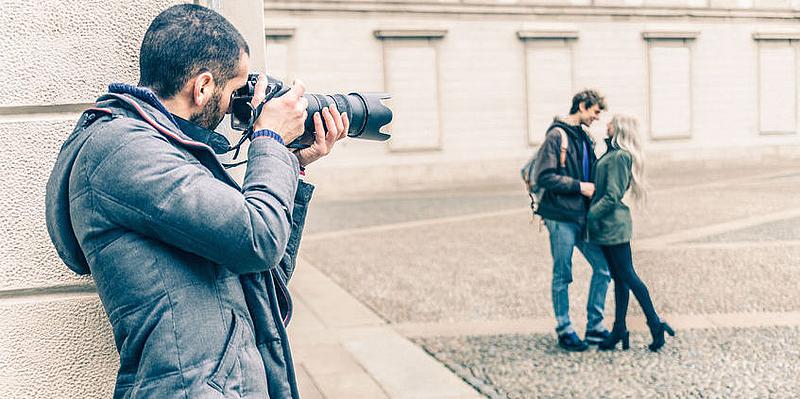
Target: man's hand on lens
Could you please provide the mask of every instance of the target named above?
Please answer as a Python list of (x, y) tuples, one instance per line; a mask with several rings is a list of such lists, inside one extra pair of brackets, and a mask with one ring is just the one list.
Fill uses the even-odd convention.
[(581, 194), (589, 198), (591, 198), (593, 195), (595, 191), (595, 186), (593, 183), (589, 182), (581, 182), (580, 185)]
[[(284, 142), (288, 144), (303, 134), (305, 121), (307, 117), (306, 109), (309, 102), (304, 98), (305, 86), (301, 81), (297, 80), (286, 94), (268, 101), (264, 106), (261, 114), (254, 124), (253, 130), (269, 129), (280, 135)], [(267, 80), (262, 73), (256, 83), (252, 104), (256, 108), (266, 96)]]
[[(315, 127), (315, 141), (310, 147), (300, 150), (295, 153), (300, 163), (300, 165), (304, 167), (330, 153), (335, 142), (345, 137), (349, 129), (349, 119), (346, 113), (339, 113), (335, 105), (332, 105), (328, 108), (323, 108), (321, 114), (318, 112), (313, 115)], [(325, 121), (324, 128), (322, 121), (323, 117)], [(327, 128), (327, 133), (324, 129)]]

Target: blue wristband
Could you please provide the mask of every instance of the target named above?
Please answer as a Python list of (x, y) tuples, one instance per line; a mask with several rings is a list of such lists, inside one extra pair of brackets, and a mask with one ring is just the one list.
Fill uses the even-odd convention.
[(252, 137), (252, 139), (255, 139), (259, 137), (269, 137), (274, 139), (280, 143), (280, 144), (285, 146), (285, 143), (280, 135), (273, 131), (268, 129), (262, 129), (257, 131), (253, 132)]

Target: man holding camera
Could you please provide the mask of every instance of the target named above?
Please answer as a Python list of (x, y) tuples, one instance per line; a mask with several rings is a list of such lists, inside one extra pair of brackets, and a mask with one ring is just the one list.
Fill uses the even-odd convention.
[[(301, 168), (329, 153), (335, 142), (347, 135), (349, 118), (332, 107), (312, 116), (317, 131), (314, 145), (292, 153), (285, 146), (303, 133), (307, 116), (303, 85), (297, 82), (287, 94), (268, 101), (254, 123), (243, 186), (238, 187), (214, 155), (226, 140), (213, 131), (228, 110), (232, 93), (247, 83), (250, 50), (241, 34), (219, 14), (200, 6), (185, 4), (169, 8), (153, 19), (140, 48), (140, 87), (113, 83), (94, 108), (85, 112), (63, 146), (47, 186), (46, 214), (49, 234), (66, 265), (79, 274), (92, 274), (112, 327), (120, 361), (114, 397), (197, 398), (237, 397), (248, 398), (298, 398), (298, 393), (285, 328), (291, 316), (291, 304), (286, 285), (291, 276), (313, 187), (299, 180)], [(266, 79), (262, 76), (255, 88), (252, 106), (258, 106), (265, 97)]]
[[(603, 323), (605, 299), (610, 277), (607, 263), (599, 246), (587, 242), (585, 233), (586, 219), (591, 198), (594, 193), (594, 185), (591, 181), (596, 159), (593, 142), (584, 129), (598, 119), (601, 111), (605, 109), (605, 99), (594, 90), (584, 90), (574, 95), (569, 115), (561, 119), (555, 119), (550, 127), (537, 155), (534, 174), (537, 185), (544, 190), (537, 212), (543, 219), (550, 236), (550, 243), (553, 260), (552, 299), (557, 323), (558, 345), (568, 351), (585, 351), (589, 344), (600, 344), (609, 334)], [(572, 257), (575, 246), (581, 251), (593, 269), (587, 305), (588, 322), (584, 341), (580, 339), (573, 328), (570, 318), (568, 288), (572, 280)]]

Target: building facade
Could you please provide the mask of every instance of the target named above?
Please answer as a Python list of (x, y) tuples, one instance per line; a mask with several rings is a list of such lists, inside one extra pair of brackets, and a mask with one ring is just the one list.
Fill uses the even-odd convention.
[[(664, 0), (350, 1), (265, 1), (267, 70), (277, 76), (302, 79), (311, 92), (388, 91), (395, 116), (388, 144), (350, 140), (309, 173), (310, 178), (348, 189), (401, 188), (466, 181), (515, 179), (522, 161), (534, 152), (553, 116), (567, 114), (572, 94), (583, 88), (596, 88), (606, 95), (610, 111), (637, 115), (652, 164), (668, 164), (675, 161), (740, 160), (756, 161), (798, 155), (798, 79), (799, 1)], [(597, 123), (592, 130), (597, 139), (604, 135), (605, 123)]]

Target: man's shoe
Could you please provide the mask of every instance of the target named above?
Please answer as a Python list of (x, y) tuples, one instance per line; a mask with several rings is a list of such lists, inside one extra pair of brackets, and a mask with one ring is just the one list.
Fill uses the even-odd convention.
[(584, 351), (588, 349), (588, 345), (580, 339), (576, 333), (572, 332), (559, 335), (558, 340), (558, 345), (562, 348), (568, 351), (575, 352), (580, 352)]
[(608, 339), (611, 334), (608, 330), (603, 330), (601, 331), (587, 331), (585, 335), (585, 342), (590, 345), (598, 345)]

